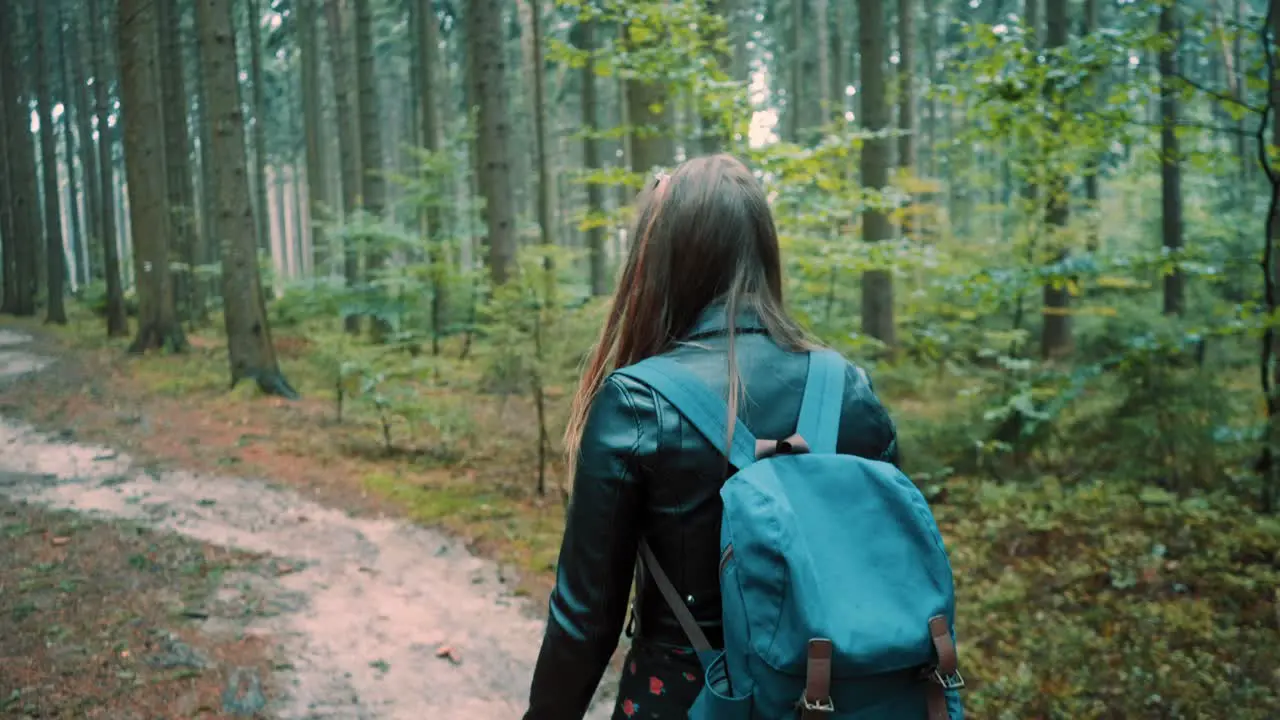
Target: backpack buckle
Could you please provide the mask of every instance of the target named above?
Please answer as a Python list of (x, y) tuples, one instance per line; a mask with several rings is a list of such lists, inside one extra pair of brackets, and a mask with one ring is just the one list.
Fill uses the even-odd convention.
[(939, 685), (945, 690), (957, 690), (965, 688), (966, 684), (958, 669), (949, 674), (944, 675), (937, 667), (931, 668), (931, 675), (930, 680)]
[(803, 694), (796, 705), (805, 713), (835, 713), (835, 708), (834, 703), (830, 696), (816, 700), (811, 701)]

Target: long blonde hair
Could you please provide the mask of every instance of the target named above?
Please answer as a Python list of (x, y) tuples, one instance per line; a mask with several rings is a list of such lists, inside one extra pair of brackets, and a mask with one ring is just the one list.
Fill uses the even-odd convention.
[(692, 328), (701, 313), (715, 301), (724, 301), (728, 333), (729, 441), (733, 434), (741, 385), (736, 362), (734, 337), (738, 312), (745, 307), (755, 311), (770, 336), (783, 347), (801, 351), (815, 345), (784, 310), (780, 251), (776, 230), (763, 188), (747, 167), (731, 155), (719, 154), (686, 160), (669, 175), (660, 175), (639, 195), (628, 255), (619, 273), (611, 307), (585, 367), (573, 400), (564, 439), (569, 476), (574, 474), (591, 404), (605, 379), (612, 371), (666, 351)]

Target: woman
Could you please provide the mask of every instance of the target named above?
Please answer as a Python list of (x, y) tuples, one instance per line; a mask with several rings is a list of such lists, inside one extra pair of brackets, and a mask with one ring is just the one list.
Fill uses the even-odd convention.
[[(582, 718), (616, 646), (626, 614), (633, 570), (637, 581), (636, 603), (627, 630), (634, 640), (625, 662), (613, 719), (684, 719), (702, 686), (702, 670), (682, 630), (637, 557), (638, 540), (644, 538), (714, 646), (722, 646), (718, 571), (722, 484), (734, 472), (724, 457), (666, 402), (641, 382), (611, 374), (613, 370), (657, 354), (668, 354), (729, 398), (730, 415), (762, 437), (785, 437), (795, 430), (812, 342), (783, 309), (781, 259), (776, 231), (761, 185), (741, 162), (725, 154), (688, 160), (668, 176), (659, 176), (640, 198), (631, 247), (609, 314), (575, 396), (565, 442), (574, 483), (545, 636), (535, 670), (526, 720), (573, 720)], [(861, 369), (848, 364), (838, 452), (897, 462), (895, 429)]]

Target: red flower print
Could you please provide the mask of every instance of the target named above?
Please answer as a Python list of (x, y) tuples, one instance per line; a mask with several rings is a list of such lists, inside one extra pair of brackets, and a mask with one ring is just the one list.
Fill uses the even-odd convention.
[(683, 672), (683, 676), (687, 681), (692, 682), (696, 682), (697, 678), (694, 674), (687, 672)]
[(622, 712), (627, 717), (633, 717), (638, 710), (638, 706), (631, 699), (625, 699), (622, 705)]
[(651, 676), (649, 680), (649, 689), (651, 694), (656, 695), (662, 695), (664, 692), (664, 683), (657, 677)]
[(629, 669), (631, 674), (635, 674), (637, 669), (635, 661), (631, 661)]

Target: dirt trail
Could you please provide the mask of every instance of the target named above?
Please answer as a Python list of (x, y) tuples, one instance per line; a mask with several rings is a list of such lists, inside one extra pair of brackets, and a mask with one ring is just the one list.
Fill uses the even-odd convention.
[[(0, 416), (0, 493), (15, 500), (141, 522), (199, 540), (276, 557), (278, 574), (228, 576), (211, 604), (201, 629), (210, 633), (244, 632), (265, 634), (278, 644), (276, 683), (282, 693), (267, 710), (276, 718), (364, 718), (384, 720), (502, 720), (519, 717), (542, 632), (542, 597), (531, 607), (507, 591), (495, 565), (470, 555), (464, 547), (440, 533), (392, 520), (356, 518), (255, 480), (147, 470), (112, 449), (60, 441)], [(28, 347), (31, 337), (0, 329), (0, 383), (19, 382), (27, 372), (57, 372), (57, 359), (37, 356)], [(588, 718), (606, 718), (612, 702), (601, 700)]]

